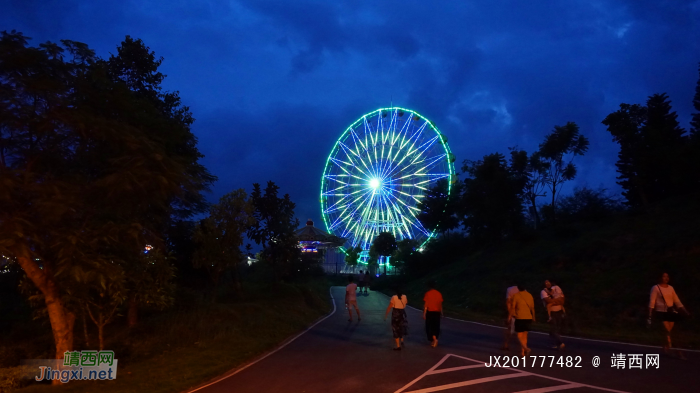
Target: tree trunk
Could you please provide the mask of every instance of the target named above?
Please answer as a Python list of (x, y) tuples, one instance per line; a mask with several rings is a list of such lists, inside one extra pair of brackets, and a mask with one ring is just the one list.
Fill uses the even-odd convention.
[(240, 298), (242, 295), (242, 289), (240, 281), (239, 273), (239, 269), (237, 265), (235, 265), (232, 270), (234, 285), (234, 289), (237, 297)]
[(538, 212), (536, 206), (536, 202), (535, 198), (531, 198), (531, 202), (533, 209), (535, 221), (535, 229), (537, 230), (540, 226), (540, 220)]
[(554, 183), (552, 189), (552, 202), (551, 206), (552, 208), (552, 223), (555, 224), (556, 224), (556, 208), (555, 204), (556, 196), (556, 183)]
[(131, 328), (135, 327), (138, 323), (138, 303), (135, 295), (129, 296), (128, 305), (127, 317), (128, 327)]
[(216, 275), (212, 277), (213, 284), (212, 293), (212, 303), (216, 303), (217, 297), (217, 293), (220, 273), (213, 273)]
[(86, 319), (85, 311), (83, 309), (82, 314), (82, 320), (84, 336), (85, 344), (85, 348), (88, 349), (89, 349), (90, 344), (89, 343), (89, 335), (88, 335)]
[[(73, 331), (75, 319), (75, 315), (65, 308), (62, 302), (59, 290), (56, 284), (49, 275), (51, 271), (46, 264), (42, 270), (37, 263), (30, 258), (28, 250), (23, 250), (23, 255), (18, 256), (18, 263), (24, 271), (27, 276), (33, 283), (43, 294), (54, 338), (56, 349), (56, 359), (63, 359), (65, 352), (73, 350)], [(61, 384), (60, 380), (54, 380), (52, 383), (56, 385)]]
[(104, 348), (104, 341), (103, 337), (104, 325), (105, 325), (104, 321), (104, 317), (102, 311), (103, 310), (100, 310), (99, 315), (98, 331), (99, 345), (99, 349), (101, 352)]

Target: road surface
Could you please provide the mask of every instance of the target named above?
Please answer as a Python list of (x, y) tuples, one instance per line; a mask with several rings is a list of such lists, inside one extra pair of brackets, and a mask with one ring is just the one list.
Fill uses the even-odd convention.
[[(357, 297), (363, 320), (350, 322), (343, 303), (344, 287), (333, 287), (330, 291), (335, 303), (335, 312), (279, 350), (241, 370), (192, 390), (198, 393), (256, 393), (271, 392), (288, 393), (369, 392), (373, 393), (484, 392), (502, 393), (521, 392), (541, 393), (558, 391), (570, 393), (595, 392), (700, 392), (700, 354), (688, 352), (686, 361), (663, 355), (659, 348), (567, 338), (565, 351), (554, 350), (547, 335), (530, 333), (529, 342), (534, 358), (528, 358), (525, 368), (519, 355), (517, 340), (513, 339), (510, 352), (499, 350), (503, 329), (451, 319), (442, 319), (442, 334), (437, 348), (432, 348), (427, 341), (421, 311), (408, 308), (409, 331), (403, 351), (394, 351), (389, 319), (383, 320), (389, 297), (377, 292)], [(500, 355), (499, 364), (504, 366), (504, 356), (519, 358), (519, 367), (485, 367)], [(612, 367), (614, 355), (624, 354), (625, 369)], [(641, 369), (630, 367), (629, 355), (641, 355)], [(659, 354), (658, 367), (646, 365), (649, 355)], [(594, 355), (600, 358), (599, 367), (592, 366)], [(557, 364), (561, 356), (563, 364)]]

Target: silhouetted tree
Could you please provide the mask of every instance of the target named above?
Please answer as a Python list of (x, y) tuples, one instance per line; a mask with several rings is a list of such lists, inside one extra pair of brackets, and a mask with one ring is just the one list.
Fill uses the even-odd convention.
[(356, 267), (358, 263), (359, 258), (362, 251), (362, 249), (359, 245), (355, 247), (350, 247), (346, 250), (344, 259), (347, 266)]
[(559, 201), (558, 206), (558, 218), (559, 222), (571, 222), (596, 221), (604, 219), (624, 210), (624, 206), (619, 196), (611, 194), (604, 188), (592, 189), (588, 187), (575, 187), (573, 194), (562, 197)]
[(396, 269), (403, 273), (406, 265), (410, 263), (410, 259), (412, 258), (418, 243), (415, 239), (406, 238), (401, 240), (397, 242), (397, 249), (392, 253), (391, 257), (392, 265), (394, 265)]
[[(693, 100), (693, 106), (695, 111), (692, 115), (689, 139), (689, 152), (685, 155), (689, 163), (688, 167), (689, 179), (692, 191), (700, 191), (700, 159), (697, 158), (700, 157), (700, 75), (696, 84), (695, 93)], [(699, 66), (699, 75), (700, 73), (700, 64)]]
[(459, 206), (462, 185), (460, 182), (450, 185), (449, 180), (444, 178), (437, 181), (435, 185), (426, 192), (423, 197), (417, 205), (420, 212), (417, 218), (426, 230), (431, 232), (436, 231), (442, 234), (459, 226), (459, 220), (457, 213)]
[(254, 206), (243, 189), (239, 189), (225, 195), (214, 205), (210, 209), (210, 216), (200, 221), (194, 232), (194, 239), (197, 245), (192, 261), (195, 267), (207, 270), (214, 285), (213, 292), (215, 297), (221, 275), (229, 270), (233, 275), (234, 289), (237, 295), (241, 296), (242, 292), (240, 281), (240, 265), (245, 259), (247, 254), (241, 250), (247, 230), (256, 223), (253, 216)]
[(464, 180), (464, 190), (462, 204), (463, 224), (471, 239), (476, 244), (481, 244), (497, 242), (518, 231), (523, 226), (522, 202), (521, 198), (524, 185), (523, 178), (514, 173), (508, 165), (504, 156), (498, 153), (484, 156), (483, 160), (475, 161), (465, 160), (462, 170), (469, 176)]
[(273, 267), (276, 282), (289, 275), (291, 265), (300, 259), (300, 251), (298, 247), (295, 232), (299, 225), (299, 220), (294, 218), (294, 211), (295, 205), (287, 194), (280, 198), (278, 194), (279, 187), (272, 181), (268, 181), (267, 186), (263, 192), (259, 184), (255, 182), (253, 191), (251, 195), (251, 200), (255, 208), (254, 215), (256, 222), (248, 230), (248, 237), (263, 247), (263, 260), (267, 261)]
[[(690, 131), (691, 139), (695, 140), (696, 142), (700, 142), (700, 75), (695, 88), (695, 93), (693, 99), (693, 106), (696, 112), (692, 114), (691, 123), (691, 127)], [(699, 64), (699, 75), (700, 73), (700, 62)]]
[(540, 155), (537, 151), (529, 157), (526, 151), (513, 147), (511, 150), (510, 168), (515, 177), (519, 179), (524, 184), (523, 189), (523, 197), (526, 203), (530, 203), (529, 213), (533, 219), (536, 230), (540, 225), (540, 218), (537, 205), (537, 198), (546, 196), (545, 188), (547, 184), (547, 169), (541, 160)]
[[(0, 252), (16, 258), (46, 308), (54, 336), (58, 358), (73, 347), (73, 324), (82, 300), (89, 300), (105, 311), (103, 321), (110, 319), (111, 307), (122, 302), (126, 294), (136, 293), (123, 273), (133, 264), (145, 263), (137, 256), (147, 243), (162, 246), (162, 232), (171, 217), (196, 212), (205, 200), (200, 195), (214, 178), (197, 161), (200, 155), (189, 127), (192, 120), (188, 110), (166, 92), (144, 100), (122, 80), (110, 75), (108, 62), (99, 58), (85, 44), (66, 40), (29, 47), (23, 34), (3, 32), (0, 41), (0, 182)], [(169, 114), (159, 107), (159, 102), (168, 104)]]
[(679, 126), (676, 113), (672, 111), (670, 102), (665, 94), (656, 94), (649, 97), (646, 106), (621, 104), (619, 110), (608, 115), (602, 122), (613, 136), (613, 140), (620, 145), (617, 166), (619, 175), (618, 182), (625, 190), (623, 194), (631, 206), (643, 206), (648, 210), (650, 204), (689, 189), (686, 168), (683, 164), (686, 147), (685, 131)]
[[(373, 246), (379, 256), (385, 258), (391, 256), (397, 248), (397, 244), (395, 236), (390, 232), (380, 232), (375, 238), (372, 243), (372, 248)], [(386, 273), (386, 265), (387, 263), (385, 259), (384, 264), (384, 273)]]
[(564, 182), (571, 180), (576, 177), (576, 168), (572, 160), (578, 155), (582, 155), (588, 150), (589, 142), (587, 138), (580, 134), (578, 126), (574, 122), (569, 122), (563, 126), (555, 126), (554, 131), (546, 136), (544, 142), (540, 144), (539, 149), (535, 156), (539, 170), (544, 170), (544, 175), (543, 180), (551, 192), (551, 198), (552, 218), (556, 220), (556, 204), (557, 194), (560, 190)]

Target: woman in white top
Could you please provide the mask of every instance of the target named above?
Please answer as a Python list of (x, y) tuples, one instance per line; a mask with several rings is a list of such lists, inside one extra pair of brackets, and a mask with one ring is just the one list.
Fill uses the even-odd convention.
[(390, 311), (392, 311), (391, 323), (393, 335), (396, 343), (394, 350), (401, 350), (404, 342), (404, 336), (407, 335), (407, 331), (408, 323), (405, 308), (407, 304), (407, 298), (400, 289), (396, 288), (395, 290), (396, 294), (391, 299), (386, 311), (384, 319), (386, 319)]
[[(667, 353), (672, 346), (671, 333), (675, 323), (678, 319), (679, 313), (688, 314), (672, 286), (667, 283), (671, 280), (668, 273), (663, 273), (660, 278), (659, 283), (651, 288), (648, 319), (647, 323), (651, 325), (652, 314), (656, 315), (657, 318), (662, 321), (667, 334), (666, 335), (667, 341), (663, 348)], [(682, 352), (678, 354), (682, 357)]]

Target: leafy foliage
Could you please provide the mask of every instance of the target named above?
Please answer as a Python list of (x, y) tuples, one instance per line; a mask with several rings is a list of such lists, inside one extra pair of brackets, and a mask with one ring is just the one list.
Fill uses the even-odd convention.
[(425, 228), (431, 232), (438, 230), (441, 234), (459, 227), (459, 219), (457, 215), (460, 200), (459, 196), (461, 192), (461, 183), (459, 182), (452, 186), (451, 196), (448, 195), (449, 185), (448, 179), (443, 178), (437, 181), (435, 185), (427, 191), (421, 201), (417, 204), (417, 208), (421, 211), (417, 218)]
[(556, 218), (556, 204), (557, 194), (560, 190), (564, 182), (572, 180), (576, 175), (577, 171), (573, 161), (576, 156), (585, 154), (589, 146), (589, 142), (587, 138), (580, 134), (578, 126), (574, 122), (569, 122), (564, 126), (555, 126), (554, 131), (546, 136), (544, 142), (540, 145), (537, 153), (530, 160), (536, 173), (543, 172), (542, 180), (547, 186), (551, 193), (552, 218)]
[(355, 247), (349, 247), (346, 251), (345, 257), (344, 260), (347, 266), (356, 267), (358, 263), (359, 258), (362, 251), (362, 249), (359, 245)]
[[(557, 215), (559, 222), (564, 223), (594, 221), (600, 221), (626, 209), (618, 196), (611, 194), (604, 188), (593, 189), (586, 187), (577, 187), (572, 194), (564, 197), (560, 199), (557, 211)], [(543, 217), (545, 221), (551, 221), (551, 213), (550, 206), (543, 206)]]
[(287, 193), (281, 199), (278, 195), (279, 188), (274, 182), (269, 181), (263, 193), (259, 184), (255, 182), (253, 191), (251, 195), (251, 200), (254, 207), (254, 214), (255, 222), (247, 231), (248, 237), (263, 247), (262, 259), (271, 265), (274, 271), (276, 282), (292, 273), (292, 265), (300, 260), (300, 251), (297, 245), (295, 231), (299, 224), (299, 220), (294, 218), (294, 211), (295, 205)]
[(403, 273), (407, 264), (410, 264), (411, 260), (414, 256), (415, 251), (418, 246), (418, 242), (414, 239), (407, 238), (400, 240), (397, 244), (397, 249), (392, 253), (391, 258), (391, 263), (395, 266), (397, 270)]
[(524, 222), (521, 196), (523, 191), (524, 179), (510, 168), (502, 154), (495, 153), (484, 156), (483, 160), (475, 161), (465, 160), (462, 170), (470, 177), (464, 180), (464, 191), (462, 204), (463, 224), (473, 243), (486, 244), (497, 242), (519, 231)]
[[(0, 252), (15, 258), (44, 300), (56, 341), (58, 357), (72, 347), (74, 321), (80, 302), (71, 299), (100, 295), (100, 307), (118, 302), (127, 292), (124, 270), (130, 263), (142, 263), (136, 257), (147, 243), (162, 246), (162, 232), (173, 215), (186, 215), (200, 210), (204, 200), (201, 194), (214, 179), (197, 161), (201, 156), (196, 147), (196, 141), (189, 128), (192, 118), (175, 93), (160, 93), (160, 79), (151, 80), (150, 86), (132, 85), (112, 71), (111, 64), (121, 61), (130, 78), (147, 74), (160, 65), (158, 61), (149, 68), (128, 68), (135, 62), (124, 60), (118, 55), (107, 61), (100, 59), (83, 43), (63, 40), (60, 45), (50, 42), (34, 47), (27, 47), (27, 36), (14, 32), (3, 32), (0, 43), (0, 206)], [(120, 48), (145, 48), (142, 42), (124, 42)], [(141, 89), (158, 92), (145, 97)], [(149, 57), (138, 64), (152, 63)]]
[(686, 170), (689, 166), (684, 164), (684, 158), (688, 156), (686, 144), (685, 131), (679, 126), (676, 113), (672, 111), (670, 102), (665, 94), (656, 94), (649, 97), (646, 106), (621, 104), (619, 110), (608, 115), (602, 123), (607, 126), (615, 141), (621, 146), (616, 165), (619, 175), (618, 182), (625, 190), (623, 194), (631, 206), (648, 208), (650, 203), (654, 203), (674, 195), (688, 191), (689, 187), (688, 178), (695, 178), (695, 175)]
[(197, 268), (204, 268), (208, 273), (213, 284), (214, 299), (221, 275), (230, 270), (233, 274), (235, 290), (240, 296), (241, 290), (239, 275), (239, 266), (245, 260), (246, 256), (240, 249), (243, 244), (246, 231), (257, 222), (254, 217), (254, 206), (243, 189), (238, 189), (221, 197), (218, 203), (211, 207), (209, 217), (202, 219), (196, 227), (193, 237), (197, 247), (194, 253), (192, 263)]
[(540, 220), (536, 201), (538, 197), (546, 197), (546, 193), (545, 188), (547, 184), (547, 169), (542, 160), (540, 154), (536, 152), (529, 156), (526, 151), (514, 147), (509, 149), (511, 153), (510, 166), (515, 176), (523, 182), (524, 186), (522, 196), (525, 202), (530, 204), (529, 212), (534, 221), (535, 229), (539, 228)]

